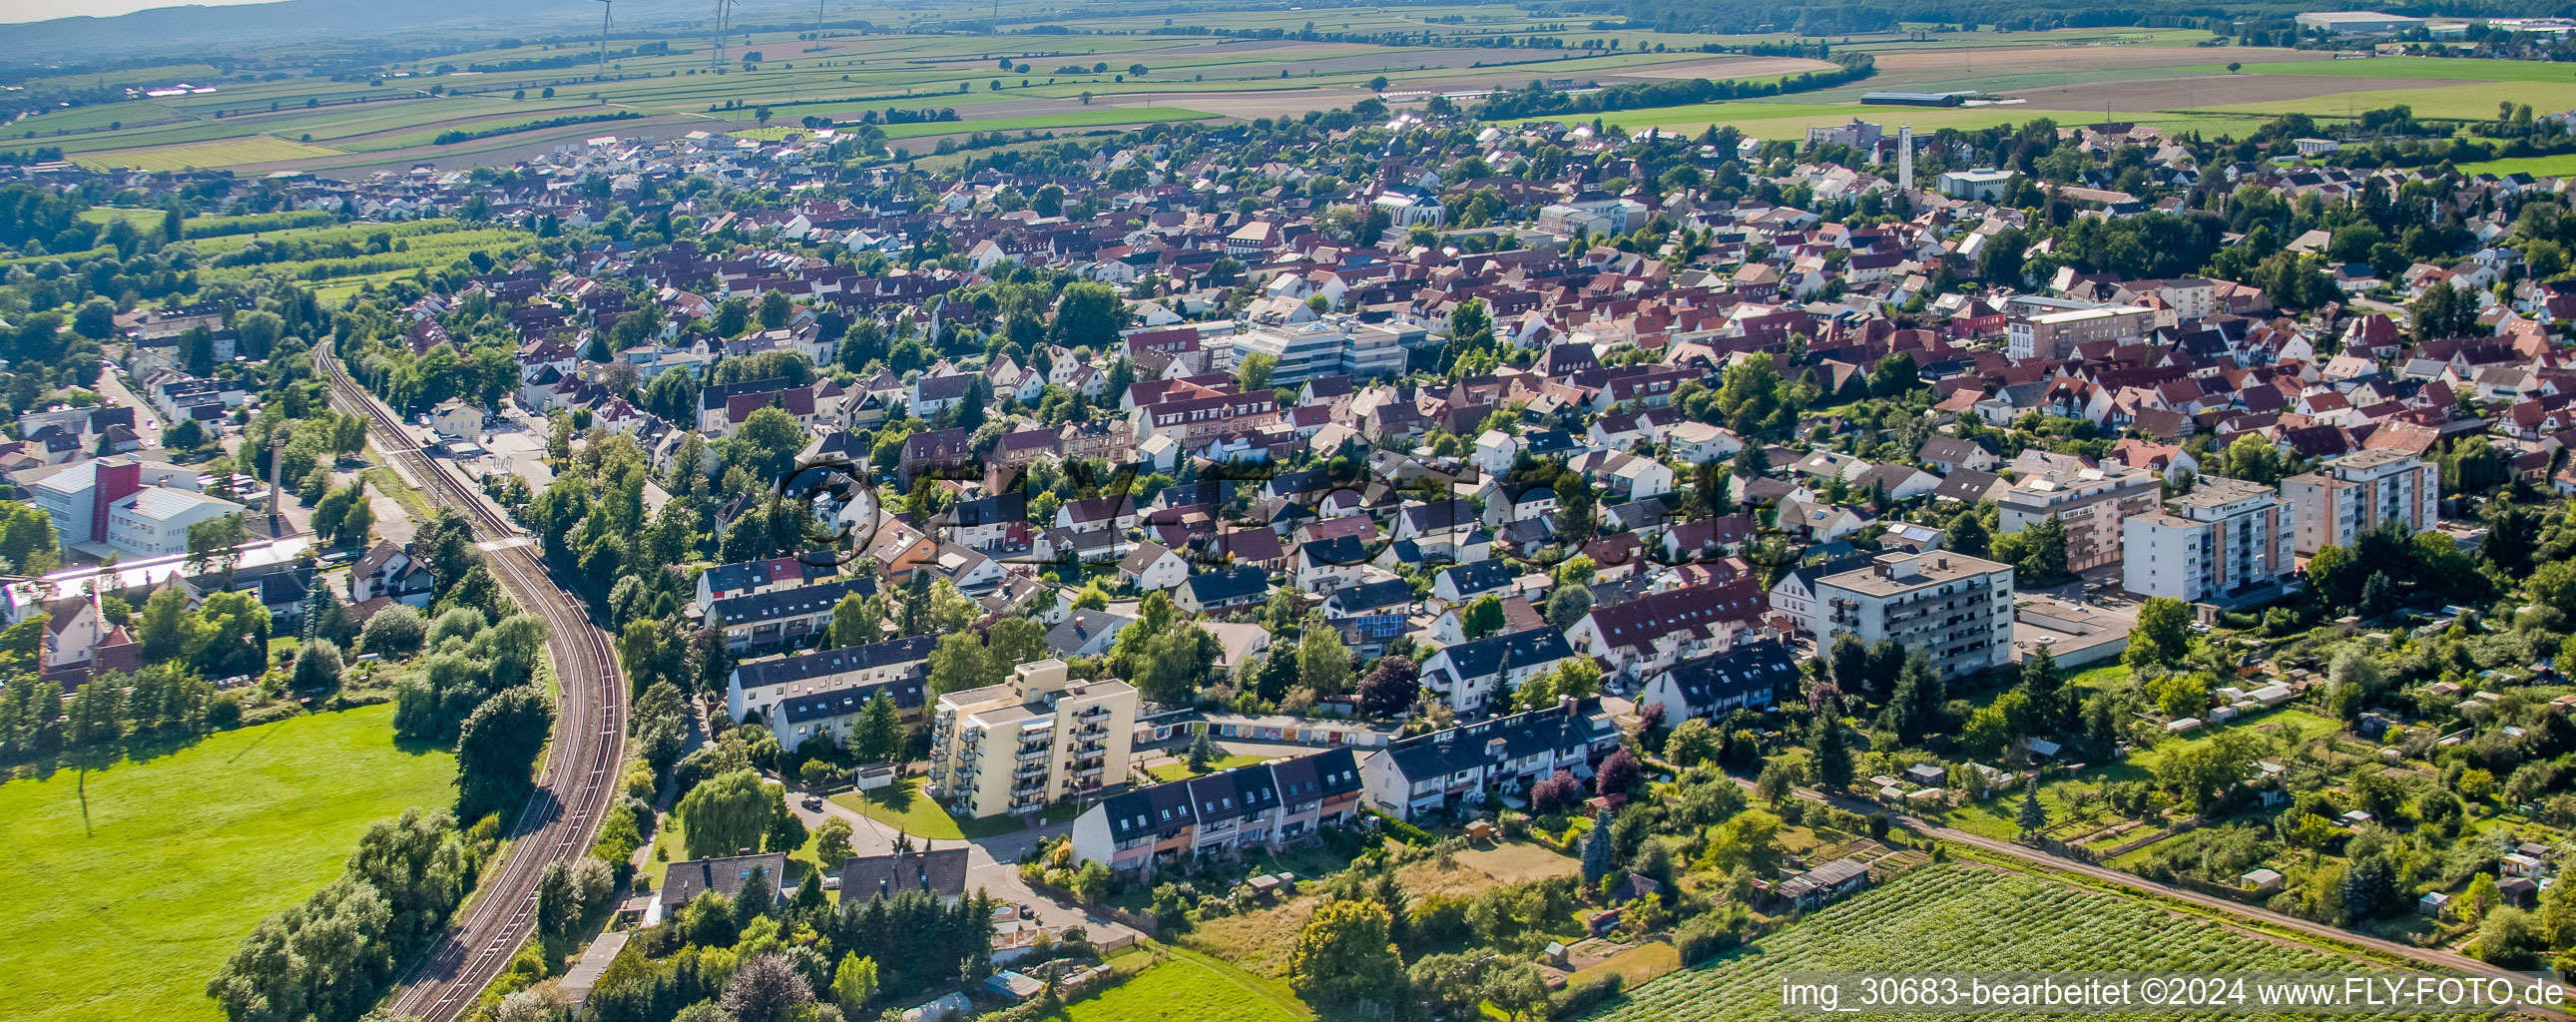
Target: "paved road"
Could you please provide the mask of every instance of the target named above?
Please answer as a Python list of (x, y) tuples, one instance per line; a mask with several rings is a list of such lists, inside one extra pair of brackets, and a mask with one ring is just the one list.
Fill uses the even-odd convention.
[[(1892, 821), (1919, 834), (2015, 858), (2047, 870), (2077, 874), (2185, 902), (2229, 916), (2366, 948), (2434, 968), (2472, 974), (2528, 978), (2447, 950), (2422, 948), (2369, 936), (2210, 895), (2161, 884), (2130, 873), (2061, 856), (2027, 845), (1988, 838), (1891, 810), (1879, 804), (1804, 788), (1795, 790), (1798, 797), (1861, 813), (1890, 812)], [(1740, 777), (1734, 779), (1749, 791), (1754, 782)]]

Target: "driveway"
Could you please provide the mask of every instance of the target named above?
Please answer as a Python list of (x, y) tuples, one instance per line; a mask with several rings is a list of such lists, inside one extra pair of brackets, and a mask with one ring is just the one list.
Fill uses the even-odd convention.
[[(1058, 903), (1031, 890), (1018, 876), (1018, 862), (1044, 839), (1069, 833), (1070, 824), (1056, 824), (985, 838), (971, 838), (963, 842), (969, 847), (968, 889), (980, 889), (1000, 902), (1031, 905), (1038, 913), (1037, 922), (1050, 931), (1069, 926), (1083, 926), (1096, 941), (1120, 934), (1143, 935), (1114, 920), (1087, 912), (1078, 906)], [(821, 810), (808, 810), (800, 803), (805, 793), (801, 785), (790, 784), (789, 806), (810, 829), (831, 817), (851, 823), (853, 853), (862, 856), (891, 854), (896, 834), (894, 828), (827, 798)], [(953, 846), (957, 841), (927, 841), (915, 836), (914, 846)]]

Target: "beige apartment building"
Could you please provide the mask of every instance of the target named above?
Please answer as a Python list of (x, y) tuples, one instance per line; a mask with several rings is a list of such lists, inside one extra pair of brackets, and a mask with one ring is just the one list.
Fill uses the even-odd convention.
[(2155, 313), (2151, 310), (2133, 307), (2111, 307), (2078, 310), (2015, 318), (2006, 322), (2007, 355), (2015, 360), (2028, 358), (2065, 359), (2076, 345), (2098, 341), (2116, 341), (2142, 338), (2155, 328)]
[(2153, 471), (2116, 465), (2097, 467), (2056, 467), (2022, 476), (1998, 496), (1999, 523), (2004, 534), (2017, 534), (2047, 517), (2059, 518), (2068, 535), (2068, 570), (2080, 572), (2120, 561), (2123, 553), (2123, 521), (2130, 516), (2155, 513), (2161, 496), (2160, 476)]
[(941, 695), (932, 722), (928, 792), (961, 814), (977, 817), (1037, 811), (1048, 805), (1094, 794), (1104, 785), (1127, 776), (1138, 703), (1137, 691), (1127, 682), (1071, 680), (1063, 660), (1051, 659), (1019, 664), (1009, 682)]
[(2351, 546), (2357, 535), (2388, 519), (2398, 521), (2409, 533), (2435, 528), (2439, 513), (2439, 468), (2404, 450), (2384, 448), (2362, 450), (2325, 461), (2317, 471), (2284, 479), (2281, 492), (2296, 508), (2295, 552), (2308, 557), (2328, 546)]

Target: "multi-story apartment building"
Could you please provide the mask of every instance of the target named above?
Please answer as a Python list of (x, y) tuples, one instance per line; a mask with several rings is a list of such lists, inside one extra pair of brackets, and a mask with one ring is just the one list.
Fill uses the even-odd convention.
[(1398, 740), (1368, 757), (1360, 766), (1369, 802), (1382, 811), (1403, 819), (1477, 798), (1489, 785), (1512, 784), (1523, 788), (1560, 770), (1586, 767), (1618, 745), (1620, 732), (1597, 698), (1562, 698), (1553, 706)]
[(1173, 380), (1174, 385), (1153, 396), (1154, 402), (1136, 404), (1132, 416), (1135, 442), (1141, 443), (1157, 436), (1169, 436), (1193, 451), (1222, 434), (1267, 429), (1280, 423), (1281, 414), (1275, 394), (1267, 390), (1245, 395), (1230, 381), (1207, 386)]
[(1077, 863), (1102, 862), (1117, 873), (1150, 877), (1161, 867), (1188, 865), (1201, 856), (1232, 856), (1257, 847), (1275, 852), (1318, 836), (1322, 825), (1347, 823), (1358, 814), (1362, 789), (1357, 754), (1346, 747), (1212, 773), (1207, 776), (1125, 791), (1092, 807), (1075, 820), (1070, 836)]
[(2016, 360), (2033, 358), (2060, 359), (2067, 357), (2076, 345), (2097, 341), (2115, 341), (2142, 338), (2155, 327), (2153, 310), (2131, 307), (2108, 307), (2057, 312), (2010, 319), (2006, 322), (2007, 356)]
[(2312, 555), (2327, 546), (2350, 546), (2358, 535), (2384, 521), (2395, 520), (2410, 533), (2435, 527), (2439, 513), (2439, 468), (2411, 453), (2390, 447), (2362, 450), (2326, 461), (2317, 471), (2284, 479), (2281, 493), (2293, 504), (2296, 523), (2294, 550), (2300, 556)]
[[(923, 679), (927, 660), (938, 636), (924, 635), (738, 664), (729, 675), (726, 696), (728, 715), (738, 722), (765, 722), (789, 749), (796, 744), (777, 728), (779, 721), (770, 716), (774, 708), (788, 699), (860, 687)], [(920, 702), (916, 696), (910, 709), (918, 709)]]
[(1335, 316), (1316, 321), (1249, 331), (1232, 339), (1237, 358), (1258, 352), (1275, 360), (1270, 382), (1274, 386), (1295, 386), (1317, 377), (1345, 374), (1361, 380), (1403, 372), (1408, 362), (1410, 346), (1422, 344), (1429, 335), (1425, 328), (1407, 323), (1385, 324), (1363, 323), (1351, 316)]
[(2261, 484), (2219, 477), (2203, 478), (2194, 491), (2166, 502), (2166, 511), (2126, 517), (2123, 526), (2123, 585), (2129, 592), (2146, 597), (2169, 597), (2190, 602), (2224, 598), (2273, 585), (2294, 572), (2294, 504)]
[(1064, 661), (1051, 659), (1017, 665), (1010, 682), (940, 695), (931, 723), (932, 747), (927, 790), (954, 810), (976, 817), (1032, 812), (1062, 800), (1086, 796), (1127, 775), (1137, 710), (1137, 690), (1123, 680), (1083, 681), (1070, 678)]
[(864, 599), (877, 593), (875, 578), (859, 577), (793, 588), (762, 591), (709, 603), (703, 622), (722, 631), (731, 649), (794, 643), (814, 635), (829, 622), (837, 604), (844, 596), (855, 594)]
[(1945, 551), (1880, 554), (1868, 568), (1820, 578), (1814, 585), (1823, 616), (1819, 646), (1829, 643), (1834, 633), (1851, 632), (1868, 644), (1890, 639), (1910, 652), (1923, 651), (1943, 678), (1958, 677), (2008, 662), (2013, 620), (2013, 567), (2005, 564)]
[(2154, 513), (2162, 493), (2160, 477), (2152, 471), (2107, 464), (2101, 467), (2061, 466), (2025, 474), (1998, 496), (2000, 529), (2007, 534), (2016, 534), (2046, 518), (2056, 517), (2066, 529), (2068, 570), (2080, 572), (2117, 561), (2122, 555), (2122, 521), (2129, 515)]

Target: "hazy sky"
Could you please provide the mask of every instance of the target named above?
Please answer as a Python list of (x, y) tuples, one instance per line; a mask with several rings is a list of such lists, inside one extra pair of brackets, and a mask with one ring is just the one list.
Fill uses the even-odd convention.
[(185, 2), (170, 0), (0, 0), (0, 23), (14, 23), (77, 16), (111, 16), (148, 8), (178, 6), (212, 6), (264, 2), (269, 0), (192, 0)]

